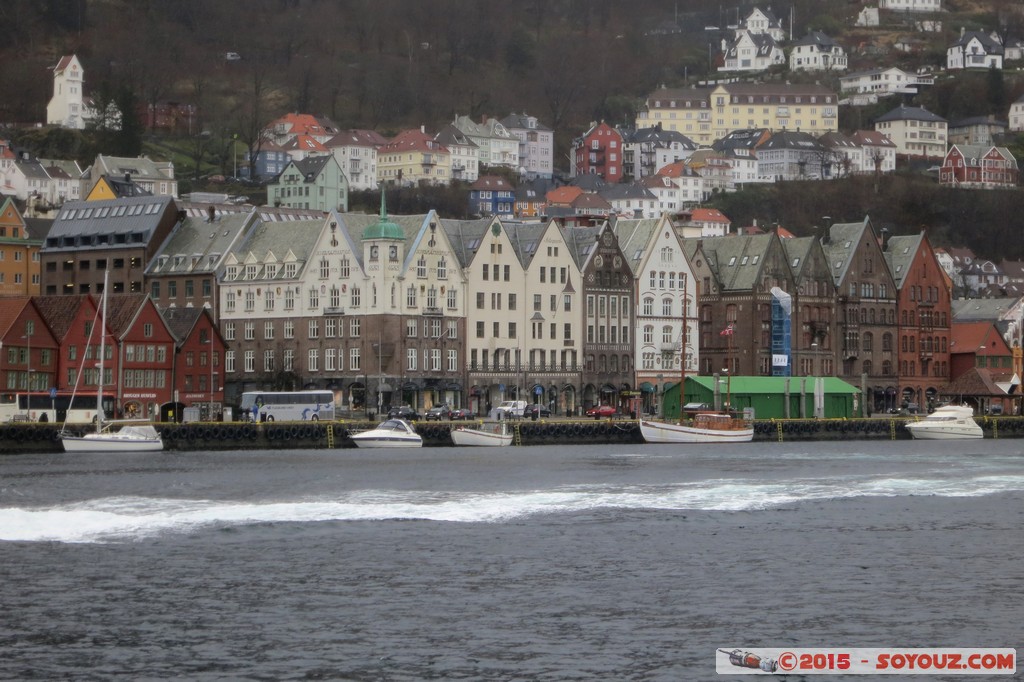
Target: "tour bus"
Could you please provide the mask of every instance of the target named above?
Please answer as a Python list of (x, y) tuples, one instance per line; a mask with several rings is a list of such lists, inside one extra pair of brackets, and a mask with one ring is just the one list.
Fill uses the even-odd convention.
[[(6, 423), (22, 421), (43, 422), (92, 423), (97, 415), (97, 392), (80, 392), (73, 397), (71, 391), (59, 391), (53, 396), (48, 392), (17, 393), (7, 392), (0, 394), (0, 423)], [(112, 418), (114, 409), (114, 395), (104, 395), (103, 402), (105, 417)]]
[(320, 390), (288, 392), (260, 391), (244, 392), (241, 397), (238, 419), (242, 420), (255, 421), (314, 421), (335, 419), (334, 395), (332, 391)]

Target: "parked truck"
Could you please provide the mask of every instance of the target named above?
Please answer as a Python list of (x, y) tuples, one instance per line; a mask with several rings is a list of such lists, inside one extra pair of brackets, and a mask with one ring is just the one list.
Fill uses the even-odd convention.
[(525, 400), (508, 400), (502, 402), (495, 410), (496, 418), (500, 420), (503, 419), (522, 419), (527, 404)]

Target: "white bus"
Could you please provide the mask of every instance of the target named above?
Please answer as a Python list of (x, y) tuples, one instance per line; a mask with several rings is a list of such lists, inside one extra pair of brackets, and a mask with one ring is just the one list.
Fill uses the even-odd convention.
[(314, 421), (335, 419), (334, 395), (332, 391), (312, 390), (291, 392), (258, 391), (244, 392), (241, 397), (239, 419), (245, 421)]
[[(17, 393), (0, 393), (0, 423), (24, 421), (39, 422), (60, 422), (86, 424), (93, 422), (96, 417), (97, 396), (95, 391), (75, 394), (73, 402), (71, 391), (58, 391), (52, 398), (49, 392)], [(105, 394), (103, 398), (105, 418), (113, 418), (114, 396)]]

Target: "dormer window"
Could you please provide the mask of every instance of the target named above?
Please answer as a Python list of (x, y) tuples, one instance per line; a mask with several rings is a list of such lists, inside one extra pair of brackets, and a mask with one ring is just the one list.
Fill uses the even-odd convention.
[(245, 275), (246, 279), (255, 279), (257, 275), (258, 267), (255, 263), (246, 265)]

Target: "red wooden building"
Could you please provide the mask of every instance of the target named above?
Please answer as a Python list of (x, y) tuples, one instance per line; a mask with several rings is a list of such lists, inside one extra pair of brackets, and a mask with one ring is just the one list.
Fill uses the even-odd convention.
[(594, 123), (587, 132), (573, 141), (572, 156), (575, 176), (590, 175), (598, 175), (608, 183), (617, 183), (622, 180), (623, 168), (623, 140), (621, 134), (614, 128), (605, 123)]

